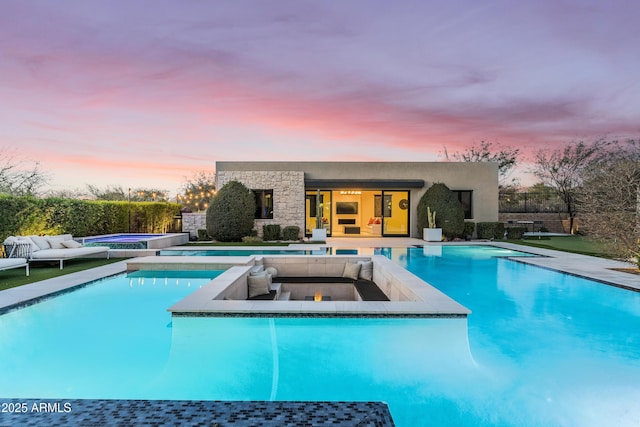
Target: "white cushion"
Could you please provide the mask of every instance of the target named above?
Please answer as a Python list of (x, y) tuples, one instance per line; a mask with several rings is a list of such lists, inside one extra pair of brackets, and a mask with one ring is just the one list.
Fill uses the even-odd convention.
[(342, 277), (349, 278), (355, 280), (357, 280), (361, 268), (361, 264), (355, 263), (346, 263), (345, 266)]
[(42, 236), (34, 236), (29, 236), (29, 238), (42, 250), (46, 249), (50, 249), (51, 247), (48, 242), (46, 238)]
[(278, 272), (276, 268), (274, 267), (267, 267), (265, 270), (266, 273), (271, 275), (272, 278), (276, 278), (278, 274)]
[(58, 237), (47, 237), (49, 236), (45, 237), (45, 238), (49, 244), (50, 248), (53, 249), (63, 249), (66, 247), (62, 245), (63, 239)]
[(248, 293), (250, 298), (260, 295), (269, 294), (270, 290), (271, 280), (271, 276), (265, 273), (260, 275), (250, 275), (247, 277), (248, 289)]
[(9, 236), (4, 240), (3, 244), (6, 245), (13, 245), (15, 242), (16, 244), (17, 239), (15, 236)]
[(368, 280), (372, 280), (373, 274), (373, 261), (360, 261), (358, 262), (361, 266), (361, 268), (358, 277), (364, 279)]
[(59, 243), (61, 243), (63, 247), (68, 248), (82, 248), (83, 246), (82, 244), (74, 240), (63, 240)]
[(41, 249), (28, 237), (26, 236), (16, 237), (17, 243), (27, 243), (31, 245), (31, 251), (32, 253), (37, 251)]

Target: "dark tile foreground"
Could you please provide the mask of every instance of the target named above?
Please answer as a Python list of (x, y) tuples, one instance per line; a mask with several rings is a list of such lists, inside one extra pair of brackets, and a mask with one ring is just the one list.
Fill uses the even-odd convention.
[(237, 401), (232, 402), (210, 401), (123, 400), (86, 400), (82, 399), (62, 400), (0, 399), (0, 426), (187, 426), (228, 427), (348, 427), (393, 427), (394, 424), (387, 405), (379, 402), (301, 402)]

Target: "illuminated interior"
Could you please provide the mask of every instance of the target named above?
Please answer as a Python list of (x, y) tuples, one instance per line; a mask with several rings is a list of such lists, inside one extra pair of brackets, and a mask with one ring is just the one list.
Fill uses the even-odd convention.
[[(409, 236), (409, 192), (400, 190), (381, 190), (335, 189), (333, 190), (307, 190), (306, 195), (306, 234), (310, 235), (313, 229), (319, 226), (326, 229), (328, 236), (341, 237)], [(317, 220), (320, 215), (322, 219), (321, 224)]]

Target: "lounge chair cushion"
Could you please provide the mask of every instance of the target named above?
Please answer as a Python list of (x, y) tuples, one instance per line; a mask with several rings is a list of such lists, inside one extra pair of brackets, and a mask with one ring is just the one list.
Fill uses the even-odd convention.
[(249, 298), (255, 297), (259, 295), (270, 294), (271, 276), (266, 273), (257, 275), (250, 275), (247, 277), (248, 289)]
[(373, 261), (360, 261), (357, 263), (361, 264), (361, 266), (358, 277), (359, 278), (368, 280), (372, 280), (373, 276)]
[(357, 263), (346, 263), (345, 266), (342, 277), (357, 280), (361, 268), (361, 264)]

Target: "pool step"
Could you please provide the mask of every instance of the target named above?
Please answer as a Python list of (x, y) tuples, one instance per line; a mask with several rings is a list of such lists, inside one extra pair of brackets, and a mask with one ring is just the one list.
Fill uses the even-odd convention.
[(289, 301), (291, 296), (291, 292), (289, 291), (283, 291), (278, 299), (280, 301)]

